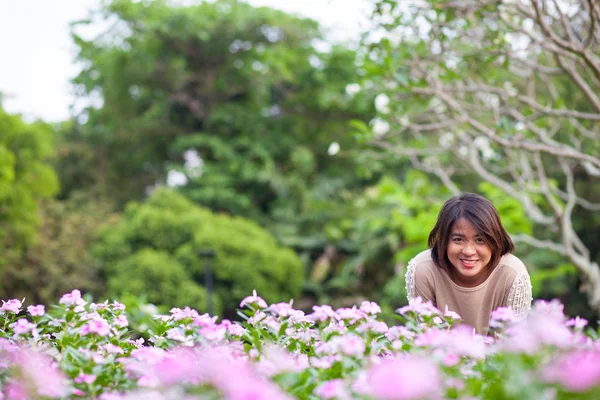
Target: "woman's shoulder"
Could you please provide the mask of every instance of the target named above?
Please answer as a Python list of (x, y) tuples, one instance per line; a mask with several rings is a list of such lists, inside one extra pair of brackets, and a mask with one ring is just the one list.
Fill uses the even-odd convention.
[(516, 256), (510, 253), (506, 253), (501, 259), (499, 265), (514, 271), (518, 274), (523, 273), (528, 273), (527, 269), (524, 263)]
[(431, 254), (431, 249), (428, 249), (421, 252), (415, 256), (413, 258), (410, 262), (420, 266), (423, 265), (429, 265), (433, 266), (434, 264)]
[(431, 249), (427, 249), (418, 254), (412, 259), (411, 259), (409, 263), (409, 267), (416, 271), (419, 274), (425, 274), (437, 271), (437, 268), (434, 263), (431, 254)]

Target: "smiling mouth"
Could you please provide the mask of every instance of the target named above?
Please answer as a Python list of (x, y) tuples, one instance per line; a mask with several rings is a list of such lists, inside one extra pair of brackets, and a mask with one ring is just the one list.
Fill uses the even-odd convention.
[(461, 259), (461, 261), (465, 266), (470, 267), (474, 266), (477, 262), (479, 260), (469, 260)]

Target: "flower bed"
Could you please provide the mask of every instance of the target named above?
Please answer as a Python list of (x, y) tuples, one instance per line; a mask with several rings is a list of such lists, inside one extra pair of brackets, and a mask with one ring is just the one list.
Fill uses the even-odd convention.
[(378, 319), (379, 305), (365, 301), (360, 306), (335, 310), (327, 305), (315, 306), (310, 314), (294, 309), (291, 302), (268, 305), (255, 293), (241, 302), (243, 323), (234, 323), (189, 309), (172, 309), (168, 315), (155, 315), (151, 323), (145, 323), (135, 330), (130, 327), (125, 306), (117, 302), (89, 303), (75, 290), (61, 298), (59, 304), (46, 311), (43, 306), (29, 306), (24, 312), (21, 300), (5, 301), (0, 309), (0, 399), (64, 398), (133, 399), (352, 399), (437, 399), (441, 398), (532, 399), (581, 399), (600, 398), (600, 342), (594, 330), (584, 331), (587, 322), (582, 319), (566, 319), (561, 303), (537, 301), (526, 320), (517, 321), (508, 309), (498, 309), (491, 320), (494, 336), (476, 336), (470, 328), (460, 325), (459, 316), (451, 312), (442, 312), (419, 300), (398, 310), (398, 324), (390, 326)]

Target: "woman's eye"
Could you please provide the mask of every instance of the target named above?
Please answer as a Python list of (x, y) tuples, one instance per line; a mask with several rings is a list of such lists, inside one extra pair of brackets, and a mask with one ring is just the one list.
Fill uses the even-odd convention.
[(480, 244), (484, 243), (483, 239), (479, 239), (481, 238), (477, 239), (476, 238), (476, 243)]
[(460, 238), (454, 238), (453, 241), (455, 242), (459, 242), (463, 240)]

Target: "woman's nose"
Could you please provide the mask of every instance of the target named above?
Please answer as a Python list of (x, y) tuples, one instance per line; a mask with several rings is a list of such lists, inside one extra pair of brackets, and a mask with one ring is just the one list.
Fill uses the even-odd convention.
[(471, 255), (475, 253), (475, 248), (472, 244), (467, 242), (464, 246), (462, 250), (463, 253), (467, 255)]

